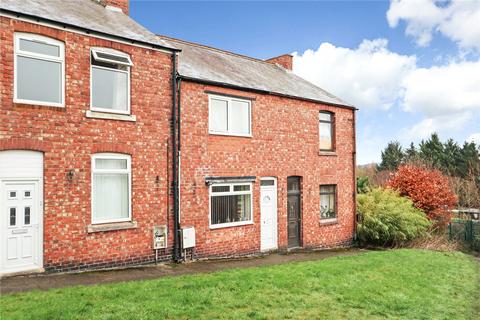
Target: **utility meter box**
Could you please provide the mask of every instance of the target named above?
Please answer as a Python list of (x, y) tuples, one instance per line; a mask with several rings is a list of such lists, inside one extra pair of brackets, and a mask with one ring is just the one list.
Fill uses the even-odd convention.
[(167, 227), (166, 225), (162, 225), (160, 226), (154, 226), (153, 231), (153, 245), (154, 249), (163, 249), (167, 248)]
[(195, 247), (195, 228), (193, 227), (184, 227), (186, 228), (182, 228), (182, 249), (186, 249)]

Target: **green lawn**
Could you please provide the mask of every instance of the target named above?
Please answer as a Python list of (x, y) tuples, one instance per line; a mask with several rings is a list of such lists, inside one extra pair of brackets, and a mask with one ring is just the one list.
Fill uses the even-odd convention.
[(3, 296), (0, 301), (1, 319), (184, 319), (283, 319), (386, 319), (480, 319), (480, 264), (471, 257), (460, 253), (443, 253), (419, 250), (404, 249), (398, 250), (369, 252), (354, 256), (343, 256), (312, 262), (291, 263), (282, 265), (230, 270), (209, 274), (201, 274), (116, 284), (51, 290), (47, 292), (33, 292)]

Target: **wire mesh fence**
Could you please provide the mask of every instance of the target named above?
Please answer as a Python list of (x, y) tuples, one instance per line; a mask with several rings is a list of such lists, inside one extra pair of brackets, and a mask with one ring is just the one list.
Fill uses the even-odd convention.
[(471, 219), (454, 218), (448, 225), (448, 233), (449, 239), (454, 240), (459, 240), (471, 244), (472, 248), (477, 251), (480, 251), (480, 221)]

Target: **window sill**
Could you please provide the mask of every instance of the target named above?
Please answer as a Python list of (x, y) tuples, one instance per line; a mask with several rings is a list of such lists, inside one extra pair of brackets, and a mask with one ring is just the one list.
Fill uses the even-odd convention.
[(65, 104), (61, 103), (50, 102), (38, 101), (34, 100), (14, 99), (13, 102), (15, 104), (27, 105), (36, 106), (48, 107), (57, 108), (65, 108)]
[(248, 221), (246, 222), (228, 223), (223, 224), (211, 225), (210, 224), (210, 229), (217, 229), (235, 227), (244, 226), (248, 225), (252, 225), (254, 224), (253, 221)]
[(321, 226), (330, 225), (338, 224), (338, 219), (336, 218), (332, 218), (330, 219), (326, 219), (320, 220), (320, 224)]
[(320, 150), (319, 152), (319, 156), (332, 156), (336, 157), (337, 155), (336, 151), (324, 151)]
[(136, 120), (136, 116), (134, 115), (119, 114), (102, 112), (97, 111), (87, 110), (86, 113), (86, 117), (88, 118), (101, 119), (113, 120), (126, 121), (135, 122)]
[(209, 132), (209, 135), (220, 136), (227, 136), (243, 138), (253, 138), (253, 135), (249, 134), (241, 134), (227, 133)]
[(101, 232), (108, 231), (122, 230), (129, 229), (134, 229), (138, 227), (136, 221), (132, 221), (134, 222), (120, 222), (112, 223), (92, 224), (87, 226), (87, 233)]

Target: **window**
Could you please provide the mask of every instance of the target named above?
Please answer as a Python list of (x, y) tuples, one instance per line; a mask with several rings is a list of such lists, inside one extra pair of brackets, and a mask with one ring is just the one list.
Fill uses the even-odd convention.
[(210, 224), (212, 228), (219, 227), (223, 227), (247, 224), (252, 222), (252, 183), (238, 183), (236, 184), (215, 184), (210, 187)]
[(334, 117), (332, 113), (328, 112), (319, 112), (319, 130), (320, 150), (325, 151), (334, 151), (334, 138), (333, 140), (334, 132)]
[(35, 34), (15, 33), (14, 76), (14, 102), (62, 107), (64, 106), (64, 44), (56, 40)]
[(91, 49), (91, 110), (115, 113), (130, 114), (130, 67), (132, 63), (128, 54), (105, 48)]
[(218, 134), (242, 136), (251, 136), (251, 102), (248, 100), (219, 96), (209, 96), (209, 132), (212, 134)]
[(10, 214), (9, 225), (11, 226), (15, 226), (16, 224), (16, 209), (15, 207), (11, 207), (10, 210)]
[(95, 154), (92, 158), (92, 223), (102, 223), (126, 221), (131, 220), (131, 160), (130, 156), (119, 154), (105, 154)]
[(320, 219), (336, 219), (337, 215), (336, 214), (336, 185), (321, 185), (320, 188)]

